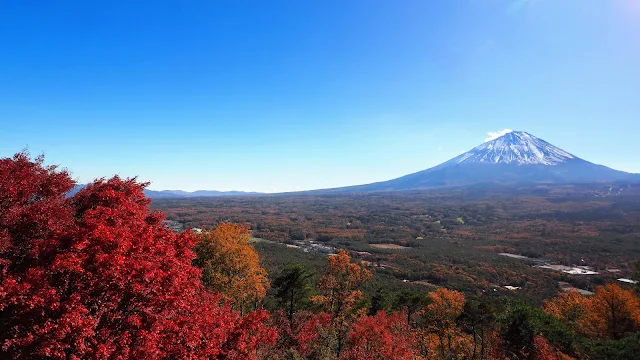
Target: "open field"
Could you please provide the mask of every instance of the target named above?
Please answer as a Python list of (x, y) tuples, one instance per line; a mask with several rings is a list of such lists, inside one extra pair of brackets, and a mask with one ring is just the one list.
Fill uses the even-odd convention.
[(399, 250), (410, 249), (410, 247), (403, 246), (395, 244), (371, 244), (368, 246), (370, 246), (377, 249), (392, 249)]

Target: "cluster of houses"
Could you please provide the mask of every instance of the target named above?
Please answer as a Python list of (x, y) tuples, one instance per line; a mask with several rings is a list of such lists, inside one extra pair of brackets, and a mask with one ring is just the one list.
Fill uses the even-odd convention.
[(330, 255), (336, 253), (336, 249), (333, 247), (311, 241), (297, 241), (292, 244), (287, 244), (287, 247), (292, 248), (300, 249), (305, 252), (313, 252), (326, 254)]
[(595, 271), (592, 267), (588, 266), (570, 266), (558, 265), (544, 264), (542, 265), (536, 265), (537, 268), (550, 269), (555, 271), (559, 271), (570, 274), (575, 275), (596, 275), (600, 273)]
[[(574, 275), (596, 275), (601, 274), (590, 266), (578, 265), (570, 266), (549, 264), (547, 260), (530, 258), (525, 256), (507, 253), (500, 253), (500, 255), (522, 260), (527, 260), (536, 263), (536, 265), (532, 265), (537, 268), (548, 269)], [(585, 295), (590, 295), (594, 293), (586, 290), (569, 287), (568, 283), (563, 289), (563, 283), (560, 284), (564, 291), (569, 291), (566, 289), (571, 289), (576, 290)], [(629, 284), (638, 284), (638, 281), (626, 278), (616, 278), (617, 281)], [(622, 270), (609, 268), (605, 270), (610, 273), (618, 273)], [(516, 289), (513, 287), (505, 286), (505, 288), (512, 290)]]
[[(313, 241), (297, 241), (292, 244), (286, 244), (287, 247), (292, 248), (299, 249), (305, 252), (312, 252), (325, 254), (330, 255), (336, 254), (337, 250), (335, 247), (330, 246), (320, 243)], [(350, 256), (356, 258), (365, 259), (373, 255), (369, 252), (363, 251), (349, 251)], [(367, 264), (370, 262), (362, 260), (363, 264)]]

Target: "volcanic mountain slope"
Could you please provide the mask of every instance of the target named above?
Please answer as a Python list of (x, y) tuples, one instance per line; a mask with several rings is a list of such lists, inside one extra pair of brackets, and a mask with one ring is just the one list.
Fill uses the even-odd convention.
[(619, 181), (640, 181), (640, 174), (632, 174), (616, 170), (581, 159), (553, 145), (526, 132), (514, 131), (476, 147), (446, 162), (432, 168), (391, 180), (371, 184), (332, 189), (328, 192), (359, 192), (397, 190), (413, 190), (444, 186), (462, 186), (488, 183), (503, 184), (560, 183), (581, 183)]

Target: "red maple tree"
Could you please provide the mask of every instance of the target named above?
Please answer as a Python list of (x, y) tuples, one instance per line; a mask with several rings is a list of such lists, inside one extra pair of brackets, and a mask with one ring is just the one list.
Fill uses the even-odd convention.
[(200, 271), (191, 265), (194, 255), (191, 250), (194, 240), (190, 233), (177, 234), (163, 227), (163, 214), (150, 211), (148, 199), (143, 194), (144, 185), (132, 179), (113, 178), (96, 180), (71, 198), (66, 196), (75, 184), (66, 172), (43, 164), (42, 156), (32, 161), (27, 153), (20, 153), (11, 158), (0, 159), (0, 358), (122, 359), (205, 358), (252, 359), (258, 344), (274, 341), (276, 333), (264, 325), (268, 315), (265, 311), (257, 311), (243, 317), (202, 286), (200, 279)]
[(411, 329), (406, 321), (406, 314), (400, 312), (388, 315), (381, 311), (374, 316), (366, 316), (360, 317), (350, 330), (347, 336), (347, 346), (342, 358), (350, 360), (369, 360), (384, 359), (409, 360), (416, 359), (417, 355), (411, 334)]

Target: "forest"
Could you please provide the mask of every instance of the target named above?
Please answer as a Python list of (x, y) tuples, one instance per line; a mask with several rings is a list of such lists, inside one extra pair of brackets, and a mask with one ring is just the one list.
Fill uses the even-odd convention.
[[(406, 192), (321, 196), (300, 194), (242, 197), (154, 200), (152, 207), (163, 211), (168, 218), (184, 228), (211, 227), (221, 222), (232, 222), (242, 224), (251, 230), (253, 237), (272, 241), (255, 243), (256, 248), (267, 262), (264, 266), (275, 274), (281, 265), (294, 261), (302, 262), (317, 273), (321, 271), (323, 256), (305, 256), (290, 246), (303, 243), (317, 243), (350, 251), (351, 256), (365, 262), (376, 275), (376, 284), (391, 289), (448, 287), (474, 295), (497, 292), (504, 296), (522, 299), (538, 305), (564, 288), (575, 288), (592, 292), (596, 287), (619, 278), (628, 278), (633, 272), (633, 263), (640, 258), (640, 187), (618, 184), (608, 185), (551, 185), (531, 187), (491, 187), (457, 188), (426, 192)], [(598, 275), (580, 276), (534, 266), (545, 262), (553, 265), (584, 266), (594, 270)], [(529, 259), (512, 259), (499, 253), (524, 256)], [(520, 287), (517, 291), (506, 290), (504, 286)]]
[[(450, 189), (437, 192), (327, 196), (296, 194), (281, 196), (183, 199), (152, 201), (144, 196), (145, 183), (118, 177), (97, 180), (70, 197), (74, 182), (65, 170), (44, 164), (43, 157), (32, 158), (24, 152), (0, 161), (0, 359), (495, 359), (637, 359), (640, 355), (640, 286), (632, 281), (640, 279), (640, 203), (637, 189), (624, 184), (515, 188)], [(557, 266), (593, 272), (587, 276), (558, 270)], [(624, 191), (607, 191), (611, 185)]]

